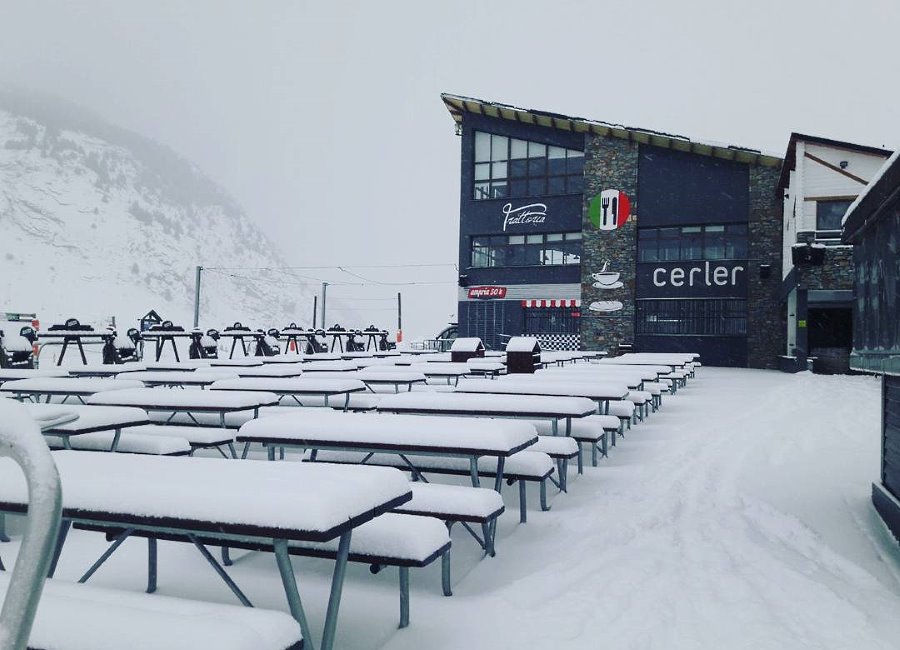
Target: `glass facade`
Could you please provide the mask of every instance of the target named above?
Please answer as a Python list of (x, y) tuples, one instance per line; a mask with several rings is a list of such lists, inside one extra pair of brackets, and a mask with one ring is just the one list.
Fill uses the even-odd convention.
[(570, 149), (479, 131), (475, 131), (474, 200), (573, 194), (582, 194), (584, 187), (584, 153), (579, 150)]
[(578, 232), (518, 235), (504, 235), (474, 236), (470, 238), (470, 265), (474, 268), (488, 268), (497, 267), (575, 265), (580, 264), (582, 247), (582, 233)]
[(645, 299), (636, 301), (636, 334), (652, 335), (747, 336), (747, 301), (743, 299)]
[(747, 259), (747, 239), (748, 228), (746, 224), (708, 224), (704, 225), (661, 228), (644, 228), (638, 230), (638, 262), (659, 262), (696, 260)]
[(524, 333), (556, 334), (577, 334), (579, 330), (579, 321), (580, 313), (578, 308), (525, 308), (524, 313)]

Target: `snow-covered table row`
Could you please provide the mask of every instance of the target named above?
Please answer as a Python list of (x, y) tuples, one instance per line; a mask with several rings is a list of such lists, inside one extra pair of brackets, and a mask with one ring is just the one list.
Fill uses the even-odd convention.
[(590, 399), (602, 404), (610, 400), (622, 400), (628, 395), (629, 389), (624, 383), (615, 381), (586, 383), (574, 381), (540, 381), (540, 375), (528, 375), (531, 379), (519, 379), (519, 374), (496, 380), (472, 379), (460, 383), (454, 391), (458, 393), (491, 393), (498, 394), (579, 397)]
[(302, 406), (301, 397), (324, 397), (326, 407), (330, 397), (343, 395), (345, 400), (345, 410), (349, 400), (350, 393), (367, 391), (366, 385), (362, 382), (354, 379), (343, 379), (321, 378), (317, 376), (295, 378), (242, 378), (217, 381), (210, 386), (210, 390), (215, 392), (250, 391), (262, 391), (275, 394), (279, 397), (290, 397)]
[(377, 410), (384, 412), (421, 414), (533, 419), (549, 419), (556, 434), (559, 420), (564, 420), (566, 436), (570, 433), (572, 419), (586, 417), (597, 412), (597, 404), (587, 398), (575, 397), (552, 397), (548, 396), (463, 393), (439, 393), (410, 392), (386, 396), (379, 400)]
[(0, 386), (0, 391), (14, 395), (20, 400), (26, 398), (39, 399), (43, 396), (49, 401), (50, 396), (64, 396), (63, 403), (70, 397), (74, 397), (81, 403), (86, 403), (84, 398), (102, 391), (115, 391), (125, 389), (134, 389), (144, 387), (140, 381), (118, 380), (87, 377), (34, 377), (34, 378), (9, 381)]
[(226, 427), (225, 415), (232, 412), (251, 411), (256, 418), (260, 407), (276, 405), (280, 398), (274, 393), (259, 391), (250, 391), (174, 390), (162, 388), (135, 388), (131, 389), (107, 391), (96, 393), (87, 399), (88, 404), (112, 406), (131, 406), (143, 409), (149, 413), (159, 413), (170, 414), (165, 422), (169, 424), (177, 413), (184, 413), (195, 424), (199, 424), (194, 414), (210, 413), (218, 416), (220, 427)]
[[(396, 469), (307, 463), (271, 463), (263, 461), (228, 462), (204, 458), (153, 457), (61, 451), (53, 453), (62, 487), (64, 529), (74, 522), (185, 536), (215, 535), (219, 539), (256, 540), (273, 546), (292, 615), (301, 623), (305, 639), (311, 639), (288, 555), (288, 542), (325, 542), (340, 537), (322, 646), (324, 650), (332, 647), (346, 562), (353, 528), (412, 499), (407, 479)], [(29, 501), (26, 482), (12, 459), (0, 458), (0, 512), (25, 513)]]
[(526, 422), (480, 420), (457, 418), (376, 414), (341, 413), (323, 409), (298, 409), (297, 412), (260, 418), (241, 425), (236, 441), (245, 443), (243, 457), (247, 455), (251, 443), (267, 445), (270, 459), (274, 459), (276, 447), (296, 447), (315, 450), (359, 451), (369, 453), (383, 452), (399, 455), (402, 459), (411, 454), (461, 458), (469, 460), (473, 485), (479, 486), (477, 467), (478, 459), (485, 456), (497, 458), (499, 466), (494, 489), (499, 491), (505, 459), (535, 443), (537, 439), (534, 427)]
[(71, 437), (87, 435), (96, 432), (110, 432), (112, 437), (106, 449), (115, 452), (123, 429), (133, 428), (149, 423), (147, 412), (138, 408), (99, 406), (47, 404), (31, 404), (25, 403), (25, 407), (30, 416), (39, 422), (46, 421), (68, 415), (73, 415), (78, 417), (64, 423), (41, 427), (45, 435), (58, 437), (64, 447), (69, 447)]

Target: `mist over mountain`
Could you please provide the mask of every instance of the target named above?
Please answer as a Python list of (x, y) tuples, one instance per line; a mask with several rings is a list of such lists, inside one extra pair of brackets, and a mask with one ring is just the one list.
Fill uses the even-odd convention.
[[(112, 125), (86, 110), (55, 98), (0, 89), (0, 311), (37, 312), (44, 323), (70, 317), (101, 324), (114, 315), (119, 323), (132, 323), (150, 308), (179, 324), (192, 324), (195, 266), (212, 267), (202, 275), (201, 327), (221, 327), (236, 320), (260, 326), (282, 326), (292, 320), (304, 325), (310, 324), (314, 289), (308, 280), (272, 269), (288, 266), (272, 244), (230, 195), (192, 164), (162, 144)], [(339, 306), (329, 305), (329, 322), (340, 316)]]

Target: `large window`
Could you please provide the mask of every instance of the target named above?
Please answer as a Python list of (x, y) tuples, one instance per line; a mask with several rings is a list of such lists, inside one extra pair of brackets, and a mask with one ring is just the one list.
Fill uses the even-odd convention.
[(843, 217), (850, 205), (852, 201), (848, 200), (829, 200), (816, 202), (817, 237), (824, 238), (840, 238)]
[(637, 320), (636, 327), (636, 334), (661, 335), (695, 335), (744, 336), (747, 332), (747, 313), (746, 300), (740, 299), (647, 299), (636, 301)]
[(580, 314), (577, 308), (525, 308), (524, 313), (524, 332), (528, 334), (577, 334), (579, 330), (579, 318)]
[(641, 228), (638, 233), (638, 257), (640, 262), (659, 262), (689, 260), (747, 259), (747, 224), (720, 224), (718, 225), (688, 226), (665, 228)]
[(580, 232), (533, 234), (527, 235), (477, 236), (471, 237), (471, 266), (477, 268), (514, 266), (569, 265), (580, 264), (582, 245)]
[(475, 135), (474, 199), (493, 199), (582, 193), (584, 186), (584, 153), (581, 151), (477, 131)]

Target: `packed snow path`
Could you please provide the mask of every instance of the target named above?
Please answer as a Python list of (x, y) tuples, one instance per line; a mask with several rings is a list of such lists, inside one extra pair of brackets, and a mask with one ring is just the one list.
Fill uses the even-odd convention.
[[(461, 530), (454, 530), (454, 597), (441, 597), (438, 568), (412, 572), (412, 626), (396, 630), (396, 574), (388, 570), (372, 577), (365, 566), (349, 567), (339, 626), (337, 647), (356, 650), (501, 649), (526, 647), (689, 650), (897, 648), (900, 637), (900, 550), (875, 515), (868, 497), (879, 470), (879, 382), (871, 377), (788, 375), (776, 372), (706, 367), (675, 396), (665, 397), (662, 410), (631, 430), (600, 466), (570, 480), (569, 494), (555, 495), (551, 512), (532, 512), (527, 525), (516, 524), (515, 489), (504, 488), (508, 511), (500, 520), (497, 558), (483, 560)], [(233, 603), (228, 592), (189, 545), (159, 544), (161, 593)], [(277, 574), (264, 554), (239, 555), (229, 572), (258, 606), (286, 610)], [(136, 591), (142, 589), (147, 545), (132, 539), (91, 582)], [(295, 566), (308, 614), (316, 622), (323, 619), (331, 565), (324, 560), (296, 559)], [(106, 546), (101, 535), (73, 530), (57, 572), (59, 578), (75, 580)], [(16, 542), (0, 546), (5, 562)]]
[(572, 481), (569, 494), (556, 498), (552, 512), (531, 517), (526, 527), (499, 541), (497, 561), (483, 562), (455, 589), (455, 596), (432, 613), (421, 612), (411, 630), (393, 636), (384, 647), (393, 650), (422, 647), (675, 648), (868, 648), (897, 648), (900, 637), (900, 552), (873, 512), (869, 500), (870, 483), (879, 476), (879, 383), (870, 377), (787, 375), (773, 372), (704, 368), (686, 390), (665, 400), (663, 410), (632, 430), (600, 468)]

